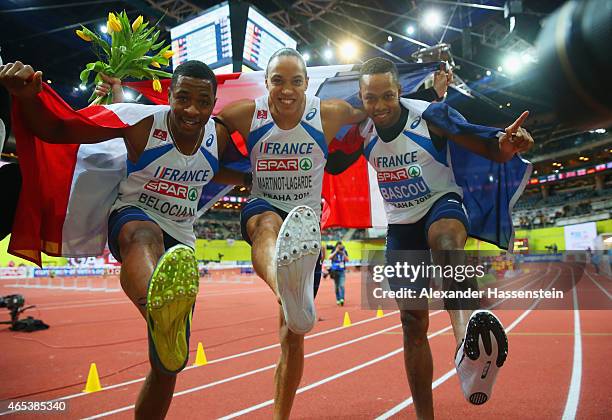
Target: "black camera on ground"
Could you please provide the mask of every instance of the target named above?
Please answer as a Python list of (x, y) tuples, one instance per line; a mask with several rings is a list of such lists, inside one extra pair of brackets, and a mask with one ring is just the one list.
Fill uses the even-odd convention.
[(0, 324), (9, 324), (11, 325), (10, 329), (14, 331), (19, 331), (30, 332), (49, 328), (49, 326), (40, 320), (35, 319), (31, 317), (27, 317), (26, 319), (20, 320), (19, 319), (20, 314), (26, 310), (35, 307), (34, 305), (24, 307), (25, 303), (25, 299), (23, 295), (15, 294), (0, 297), (0, 308), (6, 307), (10, 312), (11, 320), (9, 321), (2, 321)]
[(0, 308), (6, 307), (10, 311), (19, 310), (19, 308), (23, 307), (25, 303), (25, 298), (21, 295), (16, 294), (12, 295), (8, 295), (0, 298)]

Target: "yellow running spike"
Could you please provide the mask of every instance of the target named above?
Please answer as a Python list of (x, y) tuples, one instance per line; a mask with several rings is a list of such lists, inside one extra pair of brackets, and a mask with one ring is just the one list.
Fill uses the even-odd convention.
[(97, 368), (95, 363), (91, 363), (89, 371), (85, 388), (83, 392), (87, 393), (91, 393), (99, 391), (103, 389), (100, 383), (99, 374), (98, 376)]
[(343, 327), (346, 327), (351, 326), (351, 320), (348, 312), (345, 312), (344, 316)]
[(201, 342), (198, 343), (198, 344), (195, 362), (194, 365), (197, 366), (202, 366), (208, 364), (207, 359)]

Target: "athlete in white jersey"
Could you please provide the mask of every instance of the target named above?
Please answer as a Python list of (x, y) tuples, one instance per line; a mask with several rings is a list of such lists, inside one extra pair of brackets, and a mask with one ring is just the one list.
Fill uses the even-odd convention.
[(280, 314), (281, 354), (275, 376), (274, 419), (288, 418), (303, 371), (303, 337), (314, 325), (316, 318), (313, 299), (321, 272), (314, 274), (320, 251), (320, 232), (319, 221), (323, 172), (327, 154), (327, 146), (339, 129), (344, 125), (360, 121), (366, 116), (341, 100), (320, 100), (305, 94), (308, 84), (305, 61), (297, 51), (288, 48), (279, 50), (271, 57), (266, 70), (267, 95), (255, 101), (249, 100), (239, 101), (224, 108), (218, 117), (228, 126), (230, 132), (237, 131), (247, 140), (253, 172), (252, 196), (241, 211), (242, 237), (252, 245), (252, 260), (255, 271), (267, 283), (281, 303)]
[(120, 183), (118, 197), (111, 211), (119, 210), (125, 207), (132, 206), (140, 208), (167, 234), (178, 242), (195, 248), (195, 237), (193, 225), (197, 217), (199, 199), (203, 188), (213, 177), (219, 168), (216, 125), (212, 118), (205, 124), (201, 143), (194, 154), (184, 155), (175, 147), (168, 126), (168, 118), (170, 106), (154, 114), (153, 121), (147, 144), (138, 162), (134, 163), (128, 161), (126, 178)]
[(400, 133), (392, 141), (383, 141), (377, 131), (371, 119), (364, 128), (366, 135), (364, 145), (364, 153), (369, 162), (377, 172), (377, 179), (381, 194), (383, 196), (386, 213), (389, 224), (410, 224), (415, 223), (424, 217), (435, 202), (445, 194), (453, 193), (463, 197), (462, 189), (456, 184), (452, 170), (447, 161), (447, 148), (438, 150), (433, 143), (426, 123), (422, 120), (421, 113), (430, 104), (426, 102), (401, 98), (399, 103), (408, 113), (409, 117)]
[(301, 205), (311, 207), (319, 218), (324, 169), (328, 153), (321, 120), (321, 100), (315, 96), (305, 95), (306, 102), (301, 120), (295, 127), (287, 130), (281, 129), (275, 124), (268, 105), (269, 95), (255, 99), (255, 108), (250, 128), (247, 147), (249, 152), (253, 176), (253, 182), (251, 190), (251, 198), (261, 198), (273, 206), (287, 213)]
[[(364, 63), (361, 69), (360, 94), (365, 110), (370, 118), (361, 131), (365, 138), (363, 153), (376, 171), (379, 185), (389, 223), (386, 250), (388, 264), (406, 262), (406, 253), (399, 255), (397, 251), (414, 250), (433, 251), (434, 264), (458, 264), (452, 258), (463, 257), (456, 252), (449, 260), (449, 254), (441, 251), (463, 250), (467, 237), (469, 222), (462, 200), (462, 190), (456, 184), (447, 159), (448, 149), (447, 141), (453, 141), (492, 160), (503, 162), (508, 160), (516, 153), (527, 150), (534, 144), (531, 136), (520, 126), (529, 113), (523, 113), (496, 142), (486, 141), (475, 136), (452, 134), (424, 119), (421, 115), (429, 104), (421, 101), (400, 99), (401, 92), (396, 65), (386, 59), (375, 58)], [(465, 397), (474, 404), (482, 404), (489, 399), (497, 371), (505, 361), (507, 353), (507, 339), (502, 325), (491, 312), (466, 310), (459, 307), (448, 311), (458, 347), (455, 357), (457, 371)], [(427, 337), (428, 321), (427, 302), (417, 302), (425, 306), (419, 308), (414, 304), (408, 309), (400, 303), (404, 339), (404, 360), (417, 418), (433, 419), (432, 382), (433, 363)], [(334, 154), (334, 166), (327, 168), (333, 173), (339, 172), (357, 158), (356, 154), (348, 155)], [(479, 345), (479, 336), (491, 344), (492, 352), (486, 353)], [(419, 279), (414, 288), (427, 287), (427, 279)], [(390, 280), (391, 288), (398, 286), (397, 282)]]
[[(184, 368), (189, 354), (189, 332), (192, 310), (198, 290), (199, 277), (194, 252), (193, 222), (202, 188), (218, 169), (218, 158), (228, 140), (227, 129), (217, 127), (209, 120), (216, 100), (216, 77), (204, 62), (190, 61), (176, 67), (169, 92), (169, 106), (129, 127), (117, 129), (79, 124), (68, 125), (66, 121), (56, 118), (37, 96), (42, 89), (41, 81), (42, 73), (18, 62), (0, 66), (0, 81), (19, 101), (26, 123), (36, 136), (50, 143), (96, 143), (115, 138), (124, 138), (128, 154), (128, 174), (120, 186), (119, 197), (109, 218), (109, 245), (115, 257), (123, 262), (120, 277), (122, 287), (147, 321), (148, 327), (151, 368), (135, 406), (136, 419), (163, 418), (169, 408), (178, 372)], [(238, 183), (235, 174), (228, 173), (215, 180)]]

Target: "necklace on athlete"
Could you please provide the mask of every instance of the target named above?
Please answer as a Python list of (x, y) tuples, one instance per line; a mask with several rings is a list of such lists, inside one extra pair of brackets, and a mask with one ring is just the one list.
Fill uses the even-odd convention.
[(170, 113), (168, 113), (166, 118), (167, 120), (167, 124), (173, 144), (181, 154), (188, 156), (192, 156), (200, 145), (203, 137), (204, 125), (202, 125), (202, 126), (199, 133), (198, 134), (197, 140), (190, 154), (188, 155), (183, 152), (176, 141), (172, 128), (170, 120)]

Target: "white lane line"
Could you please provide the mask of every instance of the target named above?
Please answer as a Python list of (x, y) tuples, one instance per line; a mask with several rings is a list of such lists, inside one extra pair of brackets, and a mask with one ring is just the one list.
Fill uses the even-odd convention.
[[(355, 372), (369, 366), (394, 356), (402, 352), (403, 351), (403, 347), (397, 349), (371, 360), (323, 379), (298, 389), (296, 395), (327, 383), (339, 378)], [(244, 409), (220, 418), (219, 420), (227, 420), (241, 416), (273, 404), (274, 400), (269, 400), (262, 403)], [(448, 326), (428, 335), (428, 339), (444, 333), (445, 332), (450, 330), (452, 326)]]
[[(344, 371), (338, 373), (298, 389), (296, 394), (298, 394), (319, 386), (359, 370), (400, 353), (403, 351), (403, 347), (369, 361)], [(274, 400), (269, 400), (230, 414), (221, 418), (220, 420), (232, 419), (252, 412), (273, 404)], [(450, 325), (429, 335), (427, 339), (432, 338), (445, 332), (451, 329)], [(454, 369), (437, 380), (436, 387), (454, 374)], [(540, 280), (538, 277), (521, 288), (525, 288)], [(493, 308), (501, 304), (509, 298), (506, 298), (489, 307)], [(549, 285), (550, 288), (556, 279)], [(440, 312), (442, 311), (436, 311), (434, 315)]]
[(580, 316), (576, 288), (576, 283), (574, 277), (573, 268), (572, 270), (572, 278), (573, 284), (572, 293), (574, 309), (574, 340), (573, 359), (571, 380), (566, 403), (562, 418), (564, 420), (571, 420), (575, 419), (579, 403), (582, 374), (582, 352), (581, 331)]
[[(124, 297), (99, 301), (90, 303), (74, 304), (63, 305), (59, 303), (47, 304), (49, 306), (37, 305), (37, 309), (44, 311), (68, 309), (90, 307), (102, 306), (118, 304), (133, 304), (126, 295)], [(263, 289), (259, 290), (232, 291), (228, 292), (202, 292), (198, 294), (198, 299), (220, 296), (227, 296), (268, 292), (268, 289)]]
[[(280, 347), (279, 343), (274, 344), (258, 348), (248, 351), (212, 360), (208, 362), (209, 365), (237, 358)], [(338, 331), (342, 330), (347, 327), (338, 327), (305, 336), (305, 339), (310, 339)], [(105, 387), (104, 390), (107, 390), (144, 381), (145, 377)], [(86, 393), (78, 393), (68, 396), (59, 398), (55, 400), (65, 400), (80, 397), (86, 395)], [(372, 317), (353, 323), (351, 327), (373, 321), (379, 318)], [(503, 288), (519, 281), (524, 280), (531, 276), (528, 274), (523, 277), (518, 278), (508, 283), (501, 288)], [(246, 372), (231, 379), (239, 379), (245, 376), (249, 376), (251, 372)], [(383, 318), (394, 315), (399, 313), (399, 311), (394, 311), (383, 315)], [(430, 317), (442, 312), (438, 310), (429, 314)], [(192, 365), (185, 368), (184, 370), (189, 370), (197, 367)], [(536, 279), (527, 284), (524, 288), (538, 280)], [(259, 373), (261, 370), (255, 370), (254, 373)], [(218, 382), (217, 384), (224, 383), (228, 381)], [(497, 304), (499, 304), (506, 300), (504, 299)], [(267, 370), (267, 367), (262, 369)], [(1, 415), (5, 413), (0, 413)]]
[[(275, 348), (280, 347), (279, 343), (271, 345), (217, 359), (208, 362), (208, 364), (212, 364), (244, 356)], [(305, 339), (309, 339), (324, 335), (370, 322), (382, 318), (372, 317), (353, 323), (348, 327), (337, 327), (306, 336)], [(251, 374), (258, 373), (263, 370), (257, 369), (257, 370), (246, 372), (231, 378), (227, 378), (211, 385), (204, 385), (208, 387), (227, 382), (231, 380), (239, 379), (245, 376), (250, 376)], [(108, 386), (105, 386), (103, 390), (108, 390), (137, 383), (144, 381), (144, 377)], [(89, 394), (82, 392), (58, 398), (51, 401), (59, 401), (72, 399), (81, 397)], [(506, 284), (502, 288), (506, 287), (518, 281), (524, 280), (530, 277), (531, 272), (523, 277), (522, 276)], [(394, 311), (383, 315), (382, 319), (399, 313), (399, 311)], [(436, 315), (443, 311), (439, 310), (429, 314), (430, 317)], [(188, 370), (198, 367), (191, 364), (183, 370)], [(133, 405), (129, 407), (124, 407), (118, 410), (124, 411), (134, 407)], [(9, 411), (0, 412), (0, 416), (12, 413)], [(535, 279), (523, 287), (523, 288), (528, 286), (539, 279)], [(190, 390), (185, 390), (180, 393), (181, 395)], [(269, 367), (263, 367), (264, 371), (269, 369)], [(343, 345), (337, 345), (333, 348), (341, 347)], [(399, 324), (394, 327), (395, 329), (401, 325)], [(506, 300), (504, 299), (497, 304), (499, 304)], [(319, 354), (323, 351), (314, 352)], [(384, 329), (381, 334), (387, 331)], [(305, 357), (309, 357), (307, 354)], [(178, 393), (173, 395), (179, 395)]]
[[(210, 383), (195, 387), (186, 389), (182, 391), (174, 393), (174, 397), (188, 394), (249, 376), (265, 371), (274, 369), (277, 364), (272, 364), (267, 366), (246, 372)], [(401, 323), (370, 334), (363, 336), (310, 353), (304, 356), (305, 359), (329, 352), (348, 345), (356, 343), (375, 336), (380, 335), (397, 328), (401, 327)], [(130, 405), (85, 418), (86, 420), (99, 418), (133, 409), (136, 405)], [(342, 374), (334, 375), (333, 379), (325, 378), (319, 385), (349, 373), (359, 369), (352, 368)], [(452, 328), (449, 326), (431, 335), (435, 336)], [(442, 311), (436, 311), (429, 315), (434, 316)], [(370, 361), (363, 365), (363, 367), (376, 362)], [(319, 386), (314, 383), (305, 388)], [(298, 393), (308, 390), (304, 388), (302, 391), (298, 390)], [(386, 357), (389, 357), (397, 353), (394, 352)], [(267, 405), (267, 401), (263, 406)]]
[[(337, 327), (306, 336), (306, 340), (329, 334), (348, 328), (350, 328), (394, 315), (400, 311), (394, 311), (384, 314), (382, 318), (375, 317), (367, 318), (363, 320), (352, 323), (350, 327)], [(208, 361), (208, 365), (223, 362), (229, 360), (246, 356), (275, 348), (280, 347), (280, 343), (273, 344), (236, 354)], [(137, 383), (142, 382), (147, 378), (142, 377), (140, 378), (103, 387), (103, 391), (114, 389)], [(82, 392), (77, 393), (53, 399), (52, 401), (62, 401), (82, 397), (90, 394)], [(237, 379), (259, 372), (259, 370), (253, 370), (229, 379), (231, 380)], [(183, 369), (185, 371), (197, 368), (199, 366), (191, 365)], [(0, 416), (13, 413), (11, 411), (0, 412)], [(442, 311), (430, 312), (430, 316), (436, 315)], [(216, 383), (217, 385), (228, 381)], [(261, 368), (267, 370), (269, 367)]]
[(612, 294), (611, 294), (597, 281), (596, 281), (594, 277), (592, 277), (585, 269), (584, 273), (588, 274), (587, 275), (595, 284), (608, 298), (608, 299), (612, 300)]
[[(377, 417), (376, 420), (385, 420), (411, 405), (413, 402), (412, 396)], [(518, 325), (537, 305), (541, 299), (540, 297), (526, 310), (509, 325), (505, 330), (508, 333)], [(436, 388), (456, 374), (456, 370), (454, 367), (432, 383), (432, 390)], [(557, 281), (561, 273), (560, 268), (554, 280), (548, 285), (547, 290)]]

